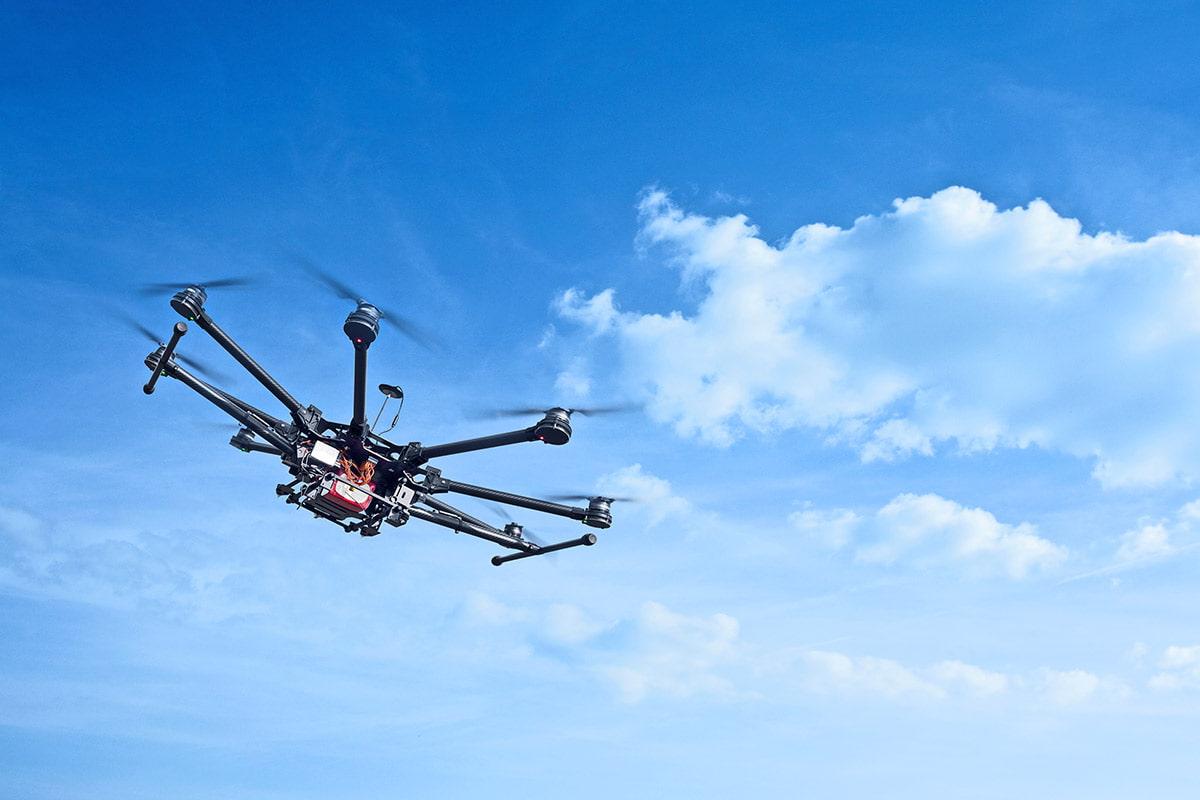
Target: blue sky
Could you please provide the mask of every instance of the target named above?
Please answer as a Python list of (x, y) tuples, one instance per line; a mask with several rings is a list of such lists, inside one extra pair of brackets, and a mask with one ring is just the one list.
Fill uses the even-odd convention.
[[(1200, 700), (1200, 634), (1195, 615), (1199, 547), (1200, 179), (1195, 10), (1183, 3), (798, 5), (558, 4), (549, 7), (81, 6), (68, 12), (7, 3), (0, 13), (0, 340), (7, 354), (0, 435), (11, 462), (0, 496), (0, 795), (29, 798), (478, 796), (671, 797), (1190, 797)], [(112, 319), (115, 308), (164, 333), (175, 320), (165, 301), (137, 297), (138, 283), (255, 274), (255, 289), (212, 293), (208, 310), (296, 395), (340, 419), (350, 412), (351, 355), (339, 329), (347, 309), (296, 270), (300, 252), (443, 335), (442, 359), (386, 334), (372, 349), (371, 380), (401, 383), (408, 398), (395, 438), (429, 443), (492, 432), (471, 413), (490, 406), (637, 400), (643, 413), (580, 421), (569, 447), (526, 446), (445, 459), (448, 476), (522, 492), (612, 491), (654, 500), (620, 509), (598, 547), (492, 568), (489, 545), (417, 523), (362, 541), (276, 501), (277, 463), (227, 447), (218, 412), (170, 380), (143, 397), (145, 343)], [(196, 330), (180, 350), (224, 365), (221, 351)], [(525, 518), (549, 539), (580, 533), (564, 521)], [(272, 399), (242, 376), (233, 387), (266, 408)]]

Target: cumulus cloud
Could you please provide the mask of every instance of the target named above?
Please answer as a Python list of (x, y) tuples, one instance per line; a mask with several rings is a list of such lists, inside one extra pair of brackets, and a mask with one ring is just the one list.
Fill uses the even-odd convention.
[(955, 660), (940, 662), (932, 668), (932, 675), (944, 685), (960, 686), (973, 694), (980, 696), (998, 695), (1008, 690), (1011, 680), (1007, 675)]
[(746, 432), (808, 427), (854, 445), (865, 460), (898, 459), (947, 447), (967, 451), (1035, 445), (1095, 460), (1094, 476), (1109, 485), (1147, 484), (1200, 475), (1200, 429), (1192, 423), (1200, 387), (1200, 237), (1167, 232), (1139, 242), (1111, 233), (1086, 234), (1078, 221), (1060, 216), (1042, 200), (1002, 211), (968, 188), (952, 187), (929, 196), (897, 200), (891, 212), (860, 217), (847, 229), (821, 224), (806, 225), (778, 244), (767, 243), (745, 215), (712, 218), (680, 210), (661, 190), (646, 193), (640, 203), (642, 246), (665, 249), (701, 298), (695, 308), (662, 314), (622, 309), (611, 288), (590, 296), (572, 288), (559, 298), (559, 312), (597, 336), (614, 336), (628, 377), (648, 394), (650, 413), (683, 434), (727, 446)]
[(1173, 645), (1165, 648), (1158, 662), (1159, 672), (1149, 680), (1149, 686), (1154, 689), (1163, 690), (1173, 690), (1187, 688), (1200, 688), (1200, 645)]
[(737, 620), (728, 615), (719, 613), (707, 617), (678, 614), (660, 603), (648, 602), (643, 605), (625, 633), (625, 643), (620, 652), (599, 667), (600, 672), (611, 682), (624, 702), (637, 703), (653, 693), (682, 698), (700, 695), (732, 696), (736, 694), (733, 681), (723, 671), (740, 657), (739, 626)]
[(586, 360), (578, 357), (571, 360), (570, 364), (556, 376), (555, 387), (557, 393), (563, 396), (578, 399), (587, 397), (591, 390), (591, 381)]
[(788, 519), (792, 527), (801, 533), (806, 541), (815, 543), (831, 549), (839, 549), (849, 544), (855, 533), (863, 523), (863, 519), (853, 511), (846, 509), (817, 509), (808, 504), (804, 509), (790, 514)]
[(1175, 549), (1170, 541), (1170, 536), (1164, 524), (1159, 523), (1141, 527), (1123, 534), (1116, 556), (1118, 562), (1131, 562), (1162, 558), (1171, 555)]
[(845, 694), (880, 695), (893, 698), (906, 697), (940, 699), (946, 696), (945, 690), (936, 684), (922, 678), (906, 667), (894, 660), (868, 657), (854, 657), (841, 653), (814, 650), (804, 654), (803, 660), (808, 668), (804, 680), (807, 689), (822, 693), (835, 692)]
[(849, 510), (816, 510), (809, 508), (790, 514), (789, 523), (808, 538), (836, 548), (854, 544), (855, 557), (859, 562), (889, 564), (904, 560), (920, 566), (955, 565), (964, 567), (977, 574), (1001, 574), (1014, 579), (1023, 578), (1036, 571), (1054, 569), (1068, 556), (1066, 549), (1038, 535), (1035, 527), (1029, 523), (1011, 524), (1001, 522), (984, 509), (966, 507), (935, 494), (901, 494), (869, 516), (860, 516)]
[(1124, 699), (1131, 694), (1129, 687), (1120, 680), (1109, 677), (1103, 677), (1082, 669), (1062, 670), (1044, 669), (1039, 671), (1036, 677), (1036, 683), (1043, 697), (1052, 704), (1059, 706), (1074, 706), (1093, 701), (1108, 701)]
[(1048, 698), (1053, 702), (1060, 705), (1072, 705), (1084, 701), (1095, 693), (1101, 686), (1100, 678), (1089, 672), (1082, 670), (1059, 671), (1047, 670), (1042, 675), (1044, 690)]
[(691, 502), (675, 493), (669, 481), (645, 471), (641, 464), (633, 464), (603, 476), (597, 483), (599, 493), (607, 496), (632, 498), (638, 501), (636, 505), (623, 507), (622, 512), (640, 516), (651, 527), (665, 520), (693, 514), (694, 510)]
[(556, 307), (561, 315), (582, 325), (594, 334), (601, 334), (607, 332), (612, 328), (618, 317), (614, 302), (615, 290), (609, 289), (588, 298), (576, 289), (568, 289), (556, 302)]
[(1121, 570), (1130, 567), (1161, 561), (1176, 555), (1186, 549), (1197, 547), (1196, 529), (1200, 519), (1200, 501), (1192, 501), (1179, 509), (1172, 517), (1143, 522), (1137, 527), (1122, 534), (1111, 571)]

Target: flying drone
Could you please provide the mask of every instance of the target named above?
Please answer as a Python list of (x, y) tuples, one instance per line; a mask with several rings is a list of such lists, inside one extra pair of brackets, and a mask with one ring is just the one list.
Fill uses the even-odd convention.
[[(452, 493), (568, 518), (600, 530), (611, 527), (613, 497), (561, 495), (554, 500), (587, 502), (586, 508), (517, 494), (448, 479), (429, 462), (446, 456), (526, 442), (563, 446), (572, 436), (571, 416), (616, 412), (624, 407), (519, 409), (497, 412), (497, 416), (542, 415), (532, 426), (492, 435), (435, 445), (397, 444), (372, 431), (366, 419), (367, 354), (380, 332), (380, 321), (387, 321), (410, 338), (429, 348), (429, 339), (404, 318), (384, 311), (329, 275), (310, 267), (309, 271), (342, 298), (357, 304), (342, 327), (354, 351), (353, 417), (348, 424), (326, 419), (315, 405), (302, 405), (215, 322), (205, 309), (208, 289), (246, 284), (247, 279), (234, 278), (195, 283), (153, 284), (143, 288), (147, 293), (176, 291), (169, 303), (177, 313), (209, 335), (290, 412), (287, 421), (274, 416), (197, 377), (193, 372), (213, 376), (199, 363), (175, 352), (189, 327), (178, 321), (165, 344), (141, 325), (133, 324), (159, 346), (144, 359), (152, 374), (142, 390), (149, 396), (161, 376), (176, 379), (234, 419), (241, 426), (228, 442), (239, 450), (278, 456), (292, 480), (277, 485), (276, 494), (286, 502), (366, 538), (380, 534), (382, 525), (402, 526), (414, 518), (483, 539), (517, 552), (491, 558), (493, 565), (597, 543), (595, 533), (551, 544), (539, 542), (501, 509), (509, 522), (499, 529), (439, 499), (438, 495)], [(400, 386), (379, 384), (384, 397), (380, 415), (391, 399), (404, 400)]]

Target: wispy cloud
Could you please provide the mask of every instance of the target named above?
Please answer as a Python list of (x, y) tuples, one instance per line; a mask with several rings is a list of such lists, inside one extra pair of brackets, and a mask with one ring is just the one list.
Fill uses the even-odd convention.
[(1108, 563), (1065, 578), (1061, 583), (1067, 583), (1088, 578), (1110, 575), (1149, 566), (1170, 560), (1200, 547), (1197, 535), (1197, 526), (1200, 522), (1200, 501), (1192, 501), (1179, 508), (1172, 517), (1146, 520), (1121, 535), (1118, 544)]
[[(519, 628), (531, 645), (530, 656), (565, 660), (608, 684), (615, 700), (628, 705), (657, 700), (769, 703), (792, 702), (812, 696), (834, 696), (867, 702), (940, 703), (974, 703), (1003, 698), (1006, 703), (1050, 704), (1060, 708), (1121, 701), (1133, 696), (1127, 681), (1080, 668), (1039, 668), (1014, 674), (954, 659), (916, 666), (891, 658), (792, 645), (784, 641), (752, 641), (743, 636), (738, 619), (726, 613), (687, 615), (652, 600), (643, 603), (627, 617), (607, 618), (575, 606), (555, 605), (546, 614), (509, 606), (490, 597), (483, 602), (489, 622), (510, 634)], [(1189, 651), (1173, 659), (1190, 669), (1200, 663)]]
[(1200, 645), (1172, 645), (1165, 648), (1158, 662), (1159, 671), (1149, 680), (1149, 685), (1152, 689), (1163, 690), (1176, 690), (1190, 688), (1200, 688)]

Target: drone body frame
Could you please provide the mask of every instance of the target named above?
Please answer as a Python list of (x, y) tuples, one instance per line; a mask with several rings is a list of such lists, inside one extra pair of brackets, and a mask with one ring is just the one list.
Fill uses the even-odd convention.
[[(314, 405), (304, 406), (247, 353), (206, 312), (207, 293), (202, 285), (189, 285), (171, 298), (171, 308), (209, 335), (289, 410), (289, 421), (274, 416), (191, 374), (175, 356), (175, 349), (188, 328), (183, 321), (175, 324), (171, 338), (145, 357), (145, 365), (153, 372), (143, 391), (151, 395), (161, 374), (179, 381), (237, 421), (241, 427), (229, 443), (244, 452), (261, 452), (279, 457), (293, 479), (276, 487), (276, 493), (286, 501), (362, 536), (377, 536), (382, 525), (402, 526), (414, 518), (493, 542), (517, 553), (491, 558), (494, 565), (574, 547), (595, 545), (597, 538), (593, 533), (553, 544), (539, 544), (523, 536), (523, 527), (513, 521), (499, 529), (435, 497), (439, 494), (455, 493), (576, 520), (597, 529), (610, 527), (612, 497), (591, 497), (583, 508), (451, 480), (428, 463), (431, 459), (525, 442), (541, 441), (553, 445), (564, 445), (572, 438), (571, 410), (557, 407), (546, 410), (542, 419), (532, 426), (477, 438), (427, 446), (415, 441), (401, 446), (371, 431), (366, 419), (367, 353), (380, 331), (381, 310), (360, 298), (342, 328), (354, 348), (353, 416), (349, 424), (327, 420)], [(385, 394), (399, 389), (380, 385)]]

